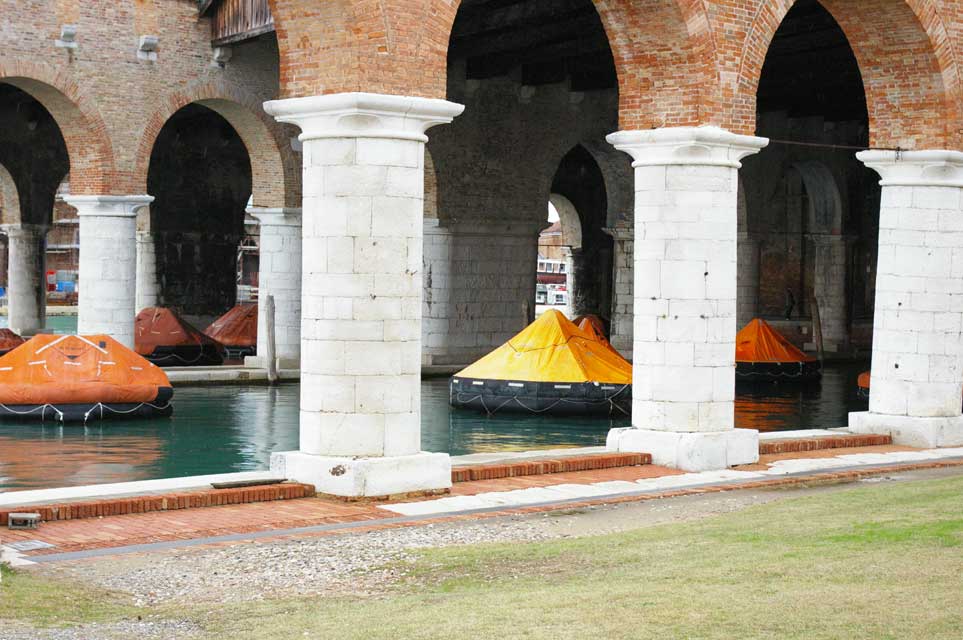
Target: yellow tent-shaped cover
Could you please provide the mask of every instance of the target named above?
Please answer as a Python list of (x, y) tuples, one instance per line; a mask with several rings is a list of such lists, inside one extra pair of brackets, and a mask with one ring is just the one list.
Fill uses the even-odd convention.
[(492, 352), (458, 373), (455, 377), (483, 380), (504, 380), (538, 382), (581, 383), (592, 382), (627, 385), (632, 383), (632, 366), (616, 352), (601, 343), (596, 334), (585, 332), (556, 310), (549, 310), (513, 338)]

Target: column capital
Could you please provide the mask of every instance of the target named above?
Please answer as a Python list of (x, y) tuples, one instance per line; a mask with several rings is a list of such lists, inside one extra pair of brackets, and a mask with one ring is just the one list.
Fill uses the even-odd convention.
[(45, 235), (50, 229), (50, 225), (19, 223), (6, 223), (0, 225), (0, 232), (8, 236), (26, 236), (30, 235), (41, 236)]
[(154, 196), (144, 195), (70, 195), (64, 197), (64, 201), (78, 210), (78, 216), (119, 217), (135, 217), (140, 210), (150, 205), (154, 200)]
[(945, 187), (963, 187), (963, 153), (957, 151), (935, 150), (909, 151), (877, 150), (868, 150), (855, 154), (858, 159), (881, 176), (880, 186), (922, 186)]
[(294, 124), (301, 128), (300, 140), (331, 138), (387, 138), (427, 142), (425, 132), (432, 126), (449, 123), (465, 109), (463, 105), (437, 99), (356, 92), (352, 92), (268, 101), (264, 103), (264, 110), (280, 122)]
[(742, 158), (756, 153), (769, 144), (769, 139), (735, 134), (720, 128), (708, 127), (683, 127), (620, 131), (608, 135), (606, 140), (617, 149), (633, 157), (633, 167), (650, 166), (683, 165), (716, 166), (740, 168)]
[(613, 227), (606, 227), (602, 228), (602, 231), (616, 240), (624, 241), (629, 240), (634, 240), (634, 227), (620, 224)]
[(246, 213), (256, 219), (259, 226), (296, 226), (300, 227), (302, 224), (302, 208), (275, 208), (252, 206), (245, 209)]

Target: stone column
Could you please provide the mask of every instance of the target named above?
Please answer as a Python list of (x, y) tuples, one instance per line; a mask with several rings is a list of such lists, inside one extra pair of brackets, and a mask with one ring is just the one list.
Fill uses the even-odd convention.
[(157, 276), (156, 249), (153, 235), (149, 232), (136, 232), (136, 298), (135, 307), (138, 313), (145, 308), (158, 306), (160, 290)]
[(635, 179), (633, 428), (611, 430), (607, 446), (622, 451), (649, 451), (655, 463), (695, 471), (755, 462), (758, 458), (758, 431), (734, 429), (735, 355), (737, 271), (737, 183), (740, 160), (767, 145), (766, 139), (737, 135), (712, 127), (616, 132), (607, 138), (612, 145), (634, 157)]
[(741, 329), (757, 316), (759, 273), (759, 255), (760, 241), (747, 232), (738, 232), (737, 237), (737, 270), (737, 330)]
[(22, 335), (33, 335), (44, 328), (46, 319), (46, 267), (45, 252), (47, 227), (42, 225), (18, 224), (4, 224), (1, 229), (8, 237), (8, 326), (15, 332)]
[(76, 195), (66, 197), (65, 201), (78, 210), (80, 240), (78, 334), (108, 334), (126, 346), (134, 348), (134, 320), (137, 312), (135, 294), (137, 265), (136, 252), (136, 217), (138, 210), (153, 202), (152, 196), (112, 196)]
[(882, 177), (871, 382), (869, 412), (850, 413), (849, 428), (857, 433), (890, 433), (897, 444), (925, 447), (963, 446), (963, 418), (961, 414), (963, 382), (963, 218), (963, 153), (948, 151), (864, 151), (856, 156)]
[(422, 243), (425, 130), (435, 125), (450, 122), (464, 107), (441, 100), (360, 93), (347, 93), (266, 102), (265, 110), (280, 121), (300, 126), (303, 146), (303, 262), (302, 283), (300, 451), (273, 454), (271, 468), (277, 475), (314, 484), (319, 492), (347, 496), (379, 496), (448, 489), (451, 485), (449, 455), (420, 451), (420, 400), (422, 281)]
[(846, 238), (837, 234), (811, 236), (815, 252), (814, 269), (814, 295), (819, 306), (819, 312), (824, 348), (828, 352), (837, 352), (848, 347), (848, 334), (846, 301), (847, 245)]
[[(270, 294), (274, 296), (275, 306), (275, 344), (279, 368), (296, 368), (300, 366), (302, 253), (301, 222), (301, 208), (277, 208), (249, 207), (246, 212), (259, 221), (259, 255), (258, 300), (264, 302)], [(267, 341), (266, 322), (264, 318), (265, 304), (259, 304), (258, 333), (257, 341), (258, 355), (244, 359), (248, 366), (266, 367), (268, 363), (264, 359)]]
[(603, 229), (607, 234), (613, 237), (613, 292), (610, 323), (610, 343), (626, 358), (631, 360), (633, 356), (633, 292), (634, 232), (631, 226), (624, 226), (620, 223), (617, 227)]
[(473, 220), (469, 221), (426, 219), (424, 227), (424, 250), (423, 357), (425, 365), (467, 365), (504, 343), (530, 323), (534, 314), (537, 271), (538, 236), (545, 223), (508, 222), (492, 220)]
[(564, 259), (566, 280), (566, 298), (567, 302), (563, 312), (569, 320), (574, 320), (577, 314), (577, 308), (575, 298), (575, 259), (572, 247), (562, 246), (561, 253)]

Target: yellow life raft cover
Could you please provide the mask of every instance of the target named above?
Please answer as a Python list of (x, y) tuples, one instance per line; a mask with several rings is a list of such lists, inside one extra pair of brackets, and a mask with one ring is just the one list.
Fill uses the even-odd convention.
[(594, 382), (616, 384), (632, 384), (632, 366), (616, 352), (604, 346), (595, 335), (586, 333), (557, 310), (549, 310), (506, 343), (454, 376), (473, 379), (573, 383)]

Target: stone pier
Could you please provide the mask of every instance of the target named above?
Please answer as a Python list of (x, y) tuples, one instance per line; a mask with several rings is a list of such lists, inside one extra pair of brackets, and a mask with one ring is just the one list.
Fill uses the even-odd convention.
[(423, 361), (426, 365), (469, 364), (504, 343), (534, 319), (538, 235), (544, 224), (485, 221), (461, 222), (426, 219), (424, 244)]
[(734, 134), (712, 127), (617, 132), (609, 136), (609, 142), (634, 158), (635, 184), (633, 404), (632, 428), (611, 430), (607, 441), (610, 449), (651, 453), (655, 463), (692, 471), (717, 469), (758, 460), (758, 432), (734, 428), (736, 304), (737, 278), (737, 182), (741, 159), (762, 149), (768, 140)]
[[(270, 294), (275, 301), (275, 338), (276, 354), (279, 368), (298, 368), (300, 363), (301, 331), (301, 303), (302, 263), (301, 208), (281, 208), (249, 207), (246, 212), (259, 221), (259, 258), (258, 299), (262, 304)], [(264, 314), (267, 305), (259, 304), (257, 347), (257, 356), (246, 358), (245, 362), (250, 366), (267, 367), (264, 356), (268, 339)]]
[(8, 326), (15, 332), (22, 335), (31, 335), (45, 328), (46, 312), (45, 251), (47, 227), (42, 225), (20, 224), (6, 224), (1, 228), (8, 238), (8, 285), (7, 289), (8, 311)]
[(134, 320), (137, 312), (135, 295), (137, 267), (136, 246), (136, 217), (139, 210), (152, 202), (154, 197), (143, 195), (121, 196), (74, 195), (66, 197), (65, 201), (77, 209), (79, 218), (80, 257), (79, 270), (78, 334), (108, 334), (126, 346), (134, 348)]
[(420, 372), (421, 368), (422, 254), (425, 131), (432, 126), (449, 122), (463, 110), (461, 106), (441, 100), (362, 93), (348, 93), (266, 102), (265, 110), (282, 122), (300, 126), (304, 165), (302, 234), (303, 240), (300, 451), (273, 454), (270, 467), (280, 476), (314, 484), (320, 492), (345, 496), (378, 496), (447, 489), (451, 484), (449, 455), (421, 452)]
[(960, 411), (963, 394), (963, 252), (963, 153), (950, 151), (864, 151), (856, 156), (882, 177), (882, 187), (869, 412), (850, 413), (850, 429), (860, 433), (892, 434), (895, 443), (921, 447), (963, 446), (963, 416)]

